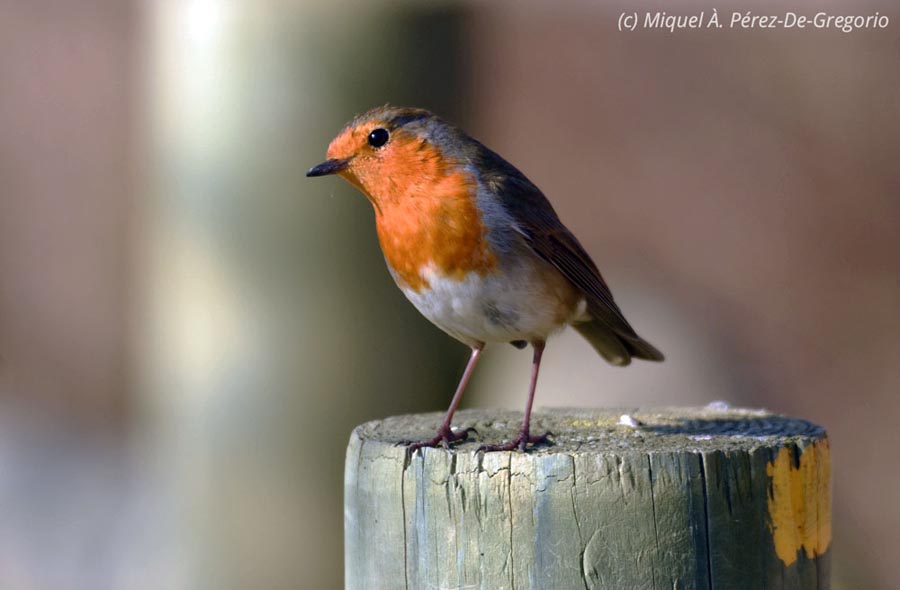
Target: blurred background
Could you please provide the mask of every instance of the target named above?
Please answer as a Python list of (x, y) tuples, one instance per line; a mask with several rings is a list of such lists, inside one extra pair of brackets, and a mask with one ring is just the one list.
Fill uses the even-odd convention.
[[(0, 589), (329, 589), (342, 587), (342, 462), (351, 427), (388, 414), (444, 410), (468, 352), (417, 315), (385, 272), (368, 202), (339, 179), (307, 181), (303, 175), (350, 116), (384, 102), (427, 107), (460, 124), (526, 172), (549, 195), (561, 217), (591, 252), (635, 328), (667, 353), (666, 364), (610, 368), (571, 330), (550, 342), (536, 404), (560, 406), (704, 404), (715, 399), (797, 415), (824, 425), (831, 435), (834, 466), (834, 588), (900, 589), (895, 560), (900, 548), (900, 473), (893, 470), (900, 441), (900, 16), (896, 3), (806, 2), (716, 6), (724, 18), (733, 10), (889, 15), (889, 28), (844, 33), (834, 30), (616, 31), (617, 16), (630, 4), (582, 0), (475, 2), (314, 2), (213, 0), (124, 1), (0, 0)], [(522, 407), (525, 399), (530, 353), (489, 347), (464, 405)], [(683, 1), (668, 12), (689, 15), (715, 6)]]

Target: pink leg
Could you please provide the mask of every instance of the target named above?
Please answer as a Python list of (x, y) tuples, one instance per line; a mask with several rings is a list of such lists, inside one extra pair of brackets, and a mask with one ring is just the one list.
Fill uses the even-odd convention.
[(435, 437), (429, 440), (417, 442), (410, 444), (408, 448), (409, 452), (415, 451), (416, 449), (424, 447), (434, 447), (441, 443), (448, 448), (450, 444), (457, 441), (467, 439), (470, 428), (457, 434), (452, 431), (451, 426), (453, 416), (457, 408), (482, 351), (482, 348), (478, 348), (473, 348), (471, 355), (446, 414), (444, 420)]
[(539, 444), (547, 441), (547, 433), (537, 436), (530, 436), (530, 422), (531, 414), (542, 355), (545, 344), (544, 342), (533, 342), (534, 352), (531, 377), (528, 398), (521, 430), (516, 438), (502, 445), (488, 445), (482, 446), (480, 450), (489, 451), (509, 451), (517, 448), (521, 451), (525, 451), (528, 444)]

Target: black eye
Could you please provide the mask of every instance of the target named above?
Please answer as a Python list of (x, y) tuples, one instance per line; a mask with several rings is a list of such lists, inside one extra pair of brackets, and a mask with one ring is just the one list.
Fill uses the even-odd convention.
[(386, 144), (389, 138), (389, 133), (386, 129), (382, 128), (375, 128), (368, 136), (368, 142), (372, 147), (379, 148)]

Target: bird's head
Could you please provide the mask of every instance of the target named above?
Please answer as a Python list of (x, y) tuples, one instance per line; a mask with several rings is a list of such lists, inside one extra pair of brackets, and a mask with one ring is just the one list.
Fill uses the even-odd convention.
[(461, 162), (460, 153), (468, 138), (456, 128), (425, 109), (384, 106), (375, 108), (352, 119), (331, 142), (327, 151), (327, 160), (311, 168), (306, 175), (310, 177), (338, 174), (362, 191), (378, 210), (389, 200), (400, 198), (415, 189), (429, 190), (428, 183), (440, 181), (456, 171)]

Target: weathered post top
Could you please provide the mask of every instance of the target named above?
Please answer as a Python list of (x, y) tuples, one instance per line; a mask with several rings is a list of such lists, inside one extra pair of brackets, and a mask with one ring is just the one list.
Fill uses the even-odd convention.
[(553, 432), (554, 444), (520, 452), (475, 452), (481, 443), (501, 441), (515, 433), (521, 414), (487, 409), (459, 412), (455, 424), (476, 429), (478, 435), (452, 449), (421, 449), (410, 456), (401, 442), (429, 437), (441, 419), (441, 413), (401, 416), (363, 424), (353, 431), (348, 449), (345, 480), (345, 569), (347, 590), (454, 588), (561, 590), (576, 589), (711, 589), (828, 588), (831, 533), (829, 444), (824, 429), (806, 421), (755, 410), (710, 407), (639, 409), (552, 409), (534, 413), (533, 432)]

